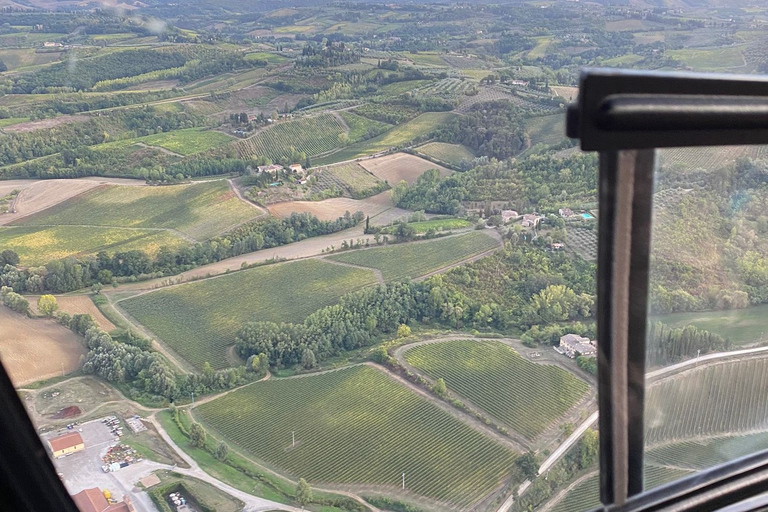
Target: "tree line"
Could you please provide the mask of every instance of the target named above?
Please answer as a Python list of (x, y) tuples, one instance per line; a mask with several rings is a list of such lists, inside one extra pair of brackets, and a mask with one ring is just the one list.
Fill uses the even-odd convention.
[(410, 323), (439, 323), (457, 328), (467, 327), (506, 330), (512, 327), (529, 327), (535, 324), (592, 318), (594, 275), (578, 276), (581, 270), (574, 267), (571, 259), (530, 246), (514, 246), (508, 244), (500, 253), (420, 282), (398, 282), (365, 289), (342, 296), (338, 304), (320, 309), (298, 324), (257, 321), (246, 324), (237, 334), (236, 349), (242, 358), (265, 353), (271, 366), (280, 367), (302, 364), (311, 355), (318, 362), (347, 351), (372, 344), (382, 335), (393, 333), (401, 326)]
[(161, 247), (154, 259), (140, 249), (109, 254), (103, 251), (92, 257), (77, 258), (71, 257), (51, 262), (43, 267), (22, 268), (8, 263), (0, 271), (0, 285), (11, 287), (19, 293), (41, 293), (45, 292), (62, 293), (89, 287), (97, 283), (114, 284), (120, 281), (169, 276), (203, 265), (258, 250), (272, 248), (308, 238), (332, 233), (353, 227), (363, 219), (363, 214), (359, 211), (353, 215), (348, 214), (333, 221), (322, 221), (307, 213), (293, 213), (289, 218), (258, 220), (243, 225), (228, 233), (210, 240), (176, 249)]

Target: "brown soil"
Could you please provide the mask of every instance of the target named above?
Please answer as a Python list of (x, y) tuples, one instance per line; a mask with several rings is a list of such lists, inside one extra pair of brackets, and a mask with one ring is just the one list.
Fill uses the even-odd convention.
[[(56, 296), (57, 302), (60, 310), (72, 315), (77, 314), (90, 314), (94, 319), (100, 328), (108, 332), (113, 330), (117, 327), (106, 318), (87, 295), (77, 295), (73, 296)], [(33, 313), (38, 314), (37, 305), (38, 296), (26, 296), (30, 303), (30, 309)]]
[(449, 176), (453, 171), (434, 163), (416, 156), (404, 153), (395, 153), (395, 154), (373, 159), (368, 159), (360, 161), (360, 165), (380, 179), (388, 181), (390, 185), (394, 187), (401, 181), (405, 181), (409, 184), (415, 183), (419, 176), (429, 169), (438, 169), (441, 176)]
[(82, 413), (81, 409), (77, 406), (70, 406), (62, 409), (56, 413), (51, 416), (51, 419), (59, 419), (72, 418), (78, 416)]
[(52, 320), (27, 318), (4, 307), (0, 307), (0, 358), (13, 383), (17, 387), (21, 385), (71, 372), (79, 367), (81, 358), (85, 353), (84, 345), (76, 334)]
[(268, 207), (271, 214), (277, 217), (286, 218), (293, 212), (309, 212), (323, 220), (334, 220), (343, 215), (348, 211), (352, 214), (358, 211), (362, 211), (367, 216), (371, 217), (371, 221), (379, 225), (389, 223), (384, 221), (391, 217), (398, 218), (408, 215), (409, 211), (397, 208), (392, 204), (390, 191), (386, 191), (369, 198), (360, 200), (340, 197), (319, 201), (295, 201), (273, 204)]
[(41, 129), (51, 128), (63, 124), (78, 122), (84, 122), (90, 119), (88, 116), (78, 115), (73, 116), (61, 116), (53, 118), (34, 121), (31, 121), (15, 124), (6, 127), (2, 129), (7, 132), (29, 132)]

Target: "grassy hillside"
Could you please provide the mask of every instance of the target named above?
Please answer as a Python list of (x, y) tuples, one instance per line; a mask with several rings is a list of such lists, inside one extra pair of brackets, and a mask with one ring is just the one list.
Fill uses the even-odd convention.
[(449, 389), (466, 398), (526, 438), (533, 439), (561, 417), (583, 397), (589, 388), (588, 384), (565, 370), (553, 365), (535, 364), (524, 359), (510, 347), (497, 342), (481, 342), (466, 340), (459, 340), (418, 346), (407, 351), (405, 355), (408, 363), (428, 374), (433, 379), (444, 378)]
[(307, 316), (319, 308), (335, 303), (340, 296), (375, 282), (373, 273), (364, 269), (357, 269), (315, 260), (303, 260), (260, 267), (214, 278), (164, 289), (121, 301), (120, 306), (157, 335), (178, 354), (199, 369), (207, 360), (215, 369), (231, 366), (226, 349), (234, 344), (237, 331), (248, 321), (301, 322)]
[(436, 113), (425, 113), (405, 123), (399, 125), (387, 132), (374, 138), (350, 145), (331, 155), (318, 159), (317, 164), (324, 164), (343, 161), (383, 151), (406, 143), (416, 138), (427, 134), (439, 126), (447, 122), (455, 114), (448, 112), (440, 112)]
[[(315, 484), (377, 485), (380, 489), (400, 492), (401, 474), (407, 475), (405, 497), (419, 495), (450, 503), (463, 510), (484, 494), (495, 488), (510, 471), (515, 454), (492, 441), (377, 370), (366, 367), (354, 367), (316, 376), (295, 379), (266, 381), (243, 388), (199, 407), (199, 415), (203, 422), (249, 453), (268, 464), (297, 478), (302, 477)], [(296, 446), (292, 446), (291, 432), (295, 432)]]
[(61, 203), (38, 214), (20, 220), (17, 224), (28, 226), (47, 226), (51, 225), (68, 226), (86, 225), (112, 227), (148, 228), (174, 230), (197, 240), (208, 239), (260, 215), (259, 211), (236, 197), (225, 179), (188, 185), (158, 187), (110, 186), (99, 187)]
[(71, 226), (54, 226), (50, 227), (0, 227), (0, 247), (14, 251), (19, 255), (21, 266), (40, 266), (52, 261), (72, 256), (94, 255), (102, 250), (110, 254), (132, 250), (143, 250), (151, 256), (155, 255), (160, 247), (178, 248), (188, 243), (180, 236), (170, 231), (126, 228)]

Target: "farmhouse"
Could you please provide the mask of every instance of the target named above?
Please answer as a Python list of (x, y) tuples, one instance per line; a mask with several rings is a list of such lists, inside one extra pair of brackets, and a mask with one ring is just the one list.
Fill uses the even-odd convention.
[(579, 355), (586, 356), (591, 356), (596, 354), (596, 342), (584, 337), (573, 334), (566, 334), (560, 338), (560, 343), (559, 347), (562, 353), (565, 353), (568, 357), (573, 358)]
[(572, 217), (577, 214), (575, 214), (570, 208), (562, 208), (558, 210), (559, 215), (563, 218), (568, 218)]
[(301, 164), (297, 163), (289, 165), (289, 170), (303, 175), (305, 171)]
[(52, 453), (55, 458), (59, 458), (82, 450), (85, 448), (84, 443), (80, 434), (76, 432), (71, 432), (48, 440), (49, 445)]
[(285, 169), (281, 166), (276, 164), (269, 164), (271, 165), (263, 166), (258, 166), (257, 168), (259, 173), (276, 173)]
[(521, 223), (522, 227), (530, 227), (535, 228), (539, 222), (540, 218), (536, 212), (529, 214), (524, 214), (523, 219)]
[(122, 502), (110, 504), (105, 496), (110, 496), (108, 491), (101, 492), (97, 486), (93, 488), (86, 489), (72, 496), (73, 500), (81, 512), (134, 512), (135, 510), (129, 497), (125, 496)]
[(502, 220), (505, 224), (518, 217), (519, 216), (517, 211), (511, 210), (502, 210), (501, 213)]

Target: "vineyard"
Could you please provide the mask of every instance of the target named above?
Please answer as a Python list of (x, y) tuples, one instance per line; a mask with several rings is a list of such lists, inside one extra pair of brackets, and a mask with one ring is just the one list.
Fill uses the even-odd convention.
[(322, 114), (317, 116), (302, 118), (277, 124), (266, 129), (247, 139), (240, 141), (236, 145), (242, 158), (248, 158), (256, 156), (264, 156), (274, 161), (290, 155), (292, 147), (296, 150), (312, 156), (330, 151), (340, 146), (339, 135), (346, 132), (345, 128), (333, 114)]
[(420, 88), (417, 92), (424, 95), (431, 96), (435, 95), (446, 96), (453, 96), (463, 94), (478, 87), (478, 83), (468, 79), (454, 78), (446, 78), (435, 82), (433, 82), (424, 87)]
[(527, 361), (511, 348), (501, 343), (462, 340), (421, 345), (408, 350), (405, 354), (408, 363), (434, 379), (444, 378), (449, 389), (464, 397), (528, 439), (533, 439), (555, 422), (584, 397), (589, 388), (588, 384), (567, 371), (553, 365), (537, 364)]
[(694, 169), (701, 168), (711, 170), (719, 169), (733, 163), (738, 159), (744, 157), (755, 158), (764, 153), (764, 146), (711, 146), (707, 147), (662, 149), (658, 152), (660, 165), (669, 166), (679, 166)]
[(597, 234), (595, 231), (583, 228), (572, 228), (568, 227), (566, 230), (566, 243), (567, 247), (586, 261), (597, 261)]
[[(600, 506), (599, 491), (599, 477), (597, 473), (593, 473), (575, 486), (569, 491), (553, 506), (547, 509), (547, 512), (568, 512), (589, 510)], [(689, 472), (678, 469), (646, 464), (644, 478), (645, 488), (650, 489), (686, 476)]]
[(373, 189), (383, 183), (372, 174), (357, 163), (352, 162), (325, 168), (319, 169), (314, 174), (316, 179), (311, 188), (311, 194), (318, 194), (325, 190), (336, 188), (336, 189), (344, 191), (346, 196), (359, 198), (365, 191)]
[(646, 444), (651, 446), (665, 441), (682, 440), (693, 437), (732, 433), (768, 428), (768, 403), (765, 399), (765, 390), (768, 385), (768, 357), (743, 361), (723, 363), (701, 368), (693, 369), (650, 386), (646, 398)]
[(227, 231), (242, 223), (259, 216), (259, 212), (237, 198), (225, 179), (196, 184), (159, 187), (143, 187), (114, 185), (95, 188), (34, 215), (21, 219), (18, 224), (29, 226), (67, 225), (74, 226), (84, 224), (111, 227), (175, 230), (195, 239), (204, 240)]
[(754, 434), (721, 437), (677, 443), (654, 448), (645, 453), (650, 462), (662, 465), (671, 465), (699, 470), (714, 466), (761, 450), (768, 449), (768, 431)]
[[(374, 485), (406, 496), (415, 494), (466, 509), (478, 499), (495, 488), (509, 472), (516, 454), (492, 441), (379, 371), (365, 366), (358, 366), (311, 377), (264, 381), (238, 390), (198, 407), (199, 417), (206, 424), (257, 458), (297, 478), (302, 477), (314, 484)], [(401, 474), (405, 473), (406, 493), (400, 492)], [(296, 445), (292, 446), (291, 432), (295, 432)]]
[(405, 278), (417, 278), (460, 262), (466, 259), (497, 247), (499, 243), (493, 238), (484, 233), (475, 231), (462, 235), (448, 237), (426, 242), (393, 245), (385, 247), (354, 251), (339, 254), (330, 257), (331, 260), (381, 270), (385, 280), (389, 282)]
[(236, 332), (247, 322), (253, 320), (284, 322), (302, 322), (305, 317), (320, 308), (335, 303), (340, 296), (376, 282), (374, 275), (370, 271), (330, 264), (319, 260), (310, 259), (254, 268), (215, 278), (163, 289), (121, 301), (119, 305), (158, 336), (179, 355), (199, 369), (207, 360), (215, 370), (232, 365), (227, 358), (227, 348), (234, 344)]
[(415, 149), (418, 153), (433, 159), (444, 162), (450, 165), (458, 166), (464, 162), (472, 162), (475, 158), (474, 153), (468, 148), (462, 145), (456, 144), (451, 144), (440, 142), (431, 142)]

